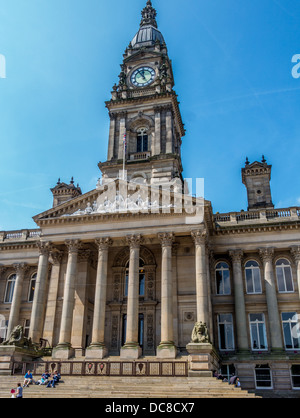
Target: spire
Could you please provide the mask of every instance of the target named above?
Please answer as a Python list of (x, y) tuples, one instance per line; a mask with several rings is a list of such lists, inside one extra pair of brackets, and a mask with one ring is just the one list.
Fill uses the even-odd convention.
[(146, 6), (142, 11), (141, 13), (142, 15), (142, 19), (140, 25), (140, 27), (148, 25), (151, 25), (155, 27), (156, 29), (158, 26), (156, 20), (157, 13), (156, 10), (152, 7), (152, 3), (151, 0), (148, 0)]

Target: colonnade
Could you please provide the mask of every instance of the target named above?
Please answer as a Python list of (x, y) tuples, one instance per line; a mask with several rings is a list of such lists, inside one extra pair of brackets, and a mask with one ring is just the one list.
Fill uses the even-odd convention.
[[(157, 348), (157, 356), (163, 358), (175, 358), (177, 350), (174, 343), (173, 298), (172, 247), (176, 236), (171, 232), (158, 233), (158, 238), (161, 244), (161, 341)], [(104, 338), (108, 273), (108, 254), (113, 242), (108, 236), (96, 240), (98, 251), (98, 258), (96, 278), (92, 334), (92, 341), (86, 352), (86, 356), (102, 358), (106, 356), (108, 351)], [(121, 357), (128, 358), (138, 358), (142, 352), (138, 342), (139, 290), (139, 267), (140, 247), (144, 238), (138, 234), (125, 237), (130, 251), (129, 266), (126, 332), (126, 340), (124, 345), (121, 349)], [(67, 268), (65, 277), (64, 292), (58, 344), (54, 351), (59, 356), (70, 356), (73, 314), (75, 299), (75, 285), (78, 261), (78, 253), (81, 247), (81, 242), (77, 240), (70, 240), (64, 243), (68, 250)], [(39, 247), (39, 259), (35, 290), (31, 316), (29, 336), (33, 342), (38, 342), (47, 326), (44, 322), (45, 318), (45, 307), (47, 303), (47, 281), (49, 256), (55, 266), (55, 253), (50, 243), (40, 242)], [(205, 230), (200, 229), (190, 232), (195, 246), (195, 278), (197, 321), (211, 325), (209, 298), (209, 283), (207, 265), (207, 239)], [(274, 248), (261, 248), (259, 253), (263, 263), (266, 297), (270, 329), (271, 344), (272, 350), (283, 349), (283, 344), (273, 264)], [(239, 250), (233, 250), (228, 252), (232, 260), (237, 338), (237, 346), (239, 351), (249, 350), (250, 345), (248, 340), (244, 285), (244, 276), (242, 266), (243, 251)], [(19, 320), (22, 286), (27, 266), (24, 262), (14, 266), (16, 270), (16, 281), (9, 319), (8, 336)], [(294, 246), (289, 249), (295, 260), (297, 271), (298, 289), (300, 289), (300, 246)], [(58, 274), (56, 279), (58, 287)], [(47, 306), (46, 310), (52, 308)]]

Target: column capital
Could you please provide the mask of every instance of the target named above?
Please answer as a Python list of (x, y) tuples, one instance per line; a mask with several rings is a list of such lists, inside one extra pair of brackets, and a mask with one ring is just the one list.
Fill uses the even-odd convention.
[(166, 233), (158, 233), (158, 237), (161, 243), (162, 247), (172, 247), (173, 243), (175, 240), (175, 238), (174, 233), (170, 232), (172, 233), (164, 232)]
[(200, 230), (195, 230), (191, 231), (191, 235), (193, 240), (196, 246), (197, 245), (201, 245), (206, 244), (207, 240), (207, 231), (204, 229), (198, 229)]
[(6, 271), (7, 267), (3, 265), (0, 265), (0, 279), (2, 275), (2, 274)]
[(259, 250), (259, 254), (261, 258), (264, 263), (270, 261), (272, 261), (274, 256), (274, 248), (260, 248)]
[(13, 268), (14, 268), (17, 274), (23, 274), (24, 276), (25, 272), (29, 269), (29, 266), (26, 264), (28, 263), (23, 262), (21, 263), (15, 263), (13, 264)]
[(101, 238), (95, 239), (95, 242), (97, 246), (99, 251), (107, 250), (113, 243), (112, 239), (108, 237), (103, 237), (105, 238)]
[(53, 248), (50, 252), (50, 258), (49, 260), (51, 264), (55, 265), (59, 265), (61, 262), (63, 256), (63, 252), (62, 252), (57, 249)]
[(78, 253), (79, 249), (80, 249), (82, 244), (81, 244), (80, 240), (68, 240), (66, 241), (65, 242), (66, 247), (67, 245), (69, 255), (70, 254), (73, 253), (73, 254)]
[(43, 255), (48, 256), (50, 252), (52, 249), (52, 244), (49, 242), (44, 242), (40, 241), (36, 243), (36, 244), (39, 250), (40, 255)]
[(297, 245), (295, 246), (290, 247), (290, 251), (295, 261), (296, 262), (300, 261), (300, 244), (298, 247)]
[(143, 241), (141, 234), (135, 235), (134, 234), (126, 237), (126, 241), (129, 246), (134, 249), (135, 248), (139, 248)]
[(87, 262), (91, 260), (93, 255), (93, 254), (92, 250), (88, 249), (80, 249), (82, 250), (78, 251), (78, 259), (79, 263), (82, 262)]
[(238, 249), (234, 250), (229, 250), (229, 255), (231, 258), (233, 263), (241, 263), (243, 256), (244, 253), (243, 252), (241, 249)]

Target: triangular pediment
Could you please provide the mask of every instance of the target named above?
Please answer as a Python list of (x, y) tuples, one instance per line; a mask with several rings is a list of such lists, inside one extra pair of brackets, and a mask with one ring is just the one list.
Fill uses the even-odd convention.
[(102, 185), (100, 183), (94, 190), (75, 198), (39, 214), (32, 218), (39, 225), (47, 223), (47, 221), (52, 222), (56, 220), (60, 222), (81, 218), (82, 221), (90, 221), (94, 218), (105, 217), (106, 219), (111, 217), (115, 218), (119, 215), (133, 216), (139, 214), (153, 214), (157, 215), (162, 214), (175, 213), (192, 214), (204, 204), (204, 198), (195, 199), (195, 197), (185, 194), (174, 185), (167, 189), (163, 189), (159, 187), (151, 187), (147, 185), (124, 181), (117, 179)]

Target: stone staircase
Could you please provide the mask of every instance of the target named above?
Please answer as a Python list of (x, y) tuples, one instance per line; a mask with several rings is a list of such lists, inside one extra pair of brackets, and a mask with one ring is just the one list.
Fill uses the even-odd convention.
[[(199, 378), (191, 377), (130, 377), (82, 376), (78, 377), (70, 376), (62, 377), (62, 382), (54, 388), (48, 388), (38, 385), (32, 385), (23, 389), (24, 398), (162, 398), (166, 399), (193, 398), (259, 398), (254, 394), (246, 391), (223, 382), (212, 377)], [(0, 398), (11, 398), (10, 392), (12, 388), (16, 388), (19, 382), (23, 385), (23, 376), (0, 376)]]

